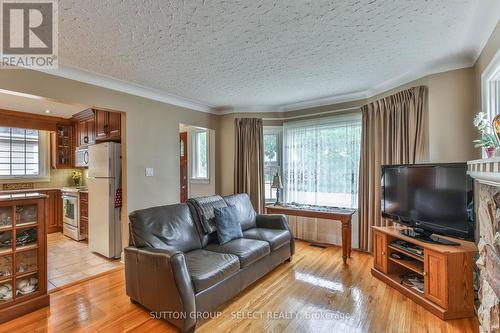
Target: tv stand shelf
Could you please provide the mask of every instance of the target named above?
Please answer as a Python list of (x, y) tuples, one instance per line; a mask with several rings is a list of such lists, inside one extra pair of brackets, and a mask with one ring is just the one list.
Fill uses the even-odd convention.
[(419, 261), (412, 259), (413, 260), (401, 259), (397, 259), (390, 257), (388, 257), (389, 260), (397, 264), (414, 272), (418, 274), (423, 276), (423, 263)]
[[(443, 320), (473, 317), (475, 313), (474, 308), (473, 273), (473, 256), (478, 251), (474, 243), (467, 241), (452, 239), (461, 244), (456, 246), (428, 243), (400, 234), (407, 228), (393, 227), (372, 227), (374, 247), (374, 266), (371, 271), (373, 276), (388, 284)], [(401, 283), (400, 276), (407, 274), (416, 274), (424, 279), (424, 292), (422, 293)], [(423, 248), (423, 257), (390, 244), (397, 240), (402, 240)], [(406, 255), (408, 259), (397, 259), (390, 256), (394, 252)]]

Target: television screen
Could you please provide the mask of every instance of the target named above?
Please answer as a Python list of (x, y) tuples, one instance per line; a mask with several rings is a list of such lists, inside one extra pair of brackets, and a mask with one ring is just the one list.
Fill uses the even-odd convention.
[(473, 191), (472, 180), (467, 174), (467, 165), (463, 163), (451, 164), (413, 165), (383, 166), (382, 171), (382, 209), (383, 215), (397, 220), (401, 223), (428, 231), (445, 235), (467, 239), (473, 239), (474, 235), (473, 224)]

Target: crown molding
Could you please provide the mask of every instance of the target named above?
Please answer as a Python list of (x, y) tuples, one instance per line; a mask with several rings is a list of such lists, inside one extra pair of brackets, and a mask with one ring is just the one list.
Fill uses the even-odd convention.
[(395, 88), (426, 76), (446, 71), (470, 67), (476, 62), (469, 57), (464, 56), (436, 62), (429, 62), (424, 65), (383, 82), (367, 90), (306, 100), (287, 104), (275, 105), (237, 106), (217, 107), (194, 100), (181, 97), (155, 89), (147, 88), (142, 86), (105, 76), (85, 71), (64, 66), (51, 70), (45, 69), (40, 71), (49, 74), (125, 93), (193, 110), (219, 115), (224, 115), (236, 113), (258, 113), (285, 112), (360, 100), (370, 98)]
[(380, 83), (374, 87), (363, 91), (352, 93), (337, 95), (302, 101), (294, 103), (281, 105), (277, 107), (279, 111), (284, 112), (292, 111), (335, 104), (354, 101), (371, 98), (377, 95), (411, 82), (430, 75), (452, 70), (471, 67), (475, 62), (469, 57), (456, 57), (445, 61), (429, 62), (422, 66)]
[(314, 99), (306, 100), (288, 104), (284, 104), (277, 107), (279, 111), (284, 112), (293, 111), (310, 108), (335, 104), (354, 101), (363, 99), (367, 98), (367, 90), (363, 91), (337, 95), (328, 96)]
[(38, 71), (57, 76), (97, 86), (157, 101), (197, 111), (209, 113), (214, 113), (214, 106), (198, 101), (167, 93), (158, 89), (148, 88), (140, 85), (117, 79), (107, 76), (87, 71), (66, 66), (60, 66), (56, 69), (39, 69)]

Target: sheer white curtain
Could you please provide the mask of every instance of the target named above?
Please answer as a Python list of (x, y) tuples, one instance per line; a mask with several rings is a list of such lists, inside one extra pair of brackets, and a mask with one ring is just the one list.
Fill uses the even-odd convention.
[(340, 115), (309, 120), (285, 122), (283, 129), (283, 169), (284, 195), (285, 201), (289, 203), (294, 202), (307, 204), (357, 208), (358, 177), (359, 171), (361, 131), (361, 113), (354, 113), (346, 115)]

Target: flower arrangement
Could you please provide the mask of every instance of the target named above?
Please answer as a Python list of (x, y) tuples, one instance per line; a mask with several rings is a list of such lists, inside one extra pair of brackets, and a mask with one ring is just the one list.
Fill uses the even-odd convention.
[(488, 157), (493, 157), (495, 153), (496, 149), (500, 148), (500, 143), (497, 137), (494, 129), (485, 112), (479, 112), (474, 118), (473, 122), (474, 126), (478, 129), (481, 134), (481, 138), (473, 141), (475, 148), (482, 147), (486, 150)]
[(82, 173), (79, 171), (76, 170), (72, 171), (71, 179), (73, 180), (75, 186), (80, 186), (81, 184), (82, 177)]

